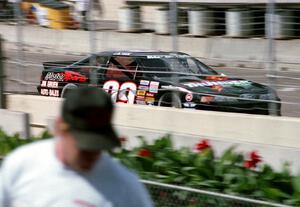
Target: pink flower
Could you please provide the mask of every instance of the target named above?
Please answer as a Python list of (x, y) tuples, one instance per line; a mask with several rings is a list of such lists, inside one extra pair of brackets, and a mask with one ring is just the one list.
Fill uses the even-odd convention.
[(209, 141), (210, 140), (204, 139), (203, 140), (196, 144), (195, 146), (195, 150), (198, 152), (200, 152), (208, 148), (211, 148), (211, 144), (210, 146)]
[(138, 155), (142, 157), (151, 157), (152, 154), (150, 150), (143, 148), (144, 149), (140, 149), (138, 152)]

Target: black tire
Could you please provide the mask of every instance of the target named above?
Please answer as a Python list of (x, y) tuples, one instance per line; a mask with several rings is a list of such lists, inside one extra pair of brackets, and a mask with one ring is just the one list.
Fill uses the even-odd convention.
[(157, 106), (158, 104), (158, 106), (169, 107), (182, 108), (182, 102), (180, 98), (177, 94), (173, 93), (168, 93), (164, 94), (159, 98)]
[(78, 86), (72, 83), (69, 83), (65, 85), (62, 90), (61, 93), (60, 97), (65, 98), (68, 93), (70, 90), (74, 90), (74, 89), (78, 88)]

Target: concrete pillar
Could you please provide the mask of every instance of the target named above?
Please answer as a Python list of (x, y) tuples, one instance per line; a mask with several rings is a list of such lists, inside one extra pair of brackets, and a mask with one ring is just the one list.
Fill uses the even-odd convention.
[[(288, 10), (277, 10), (273, 15), (274, 23), (273, 34), (275, 39), (279, 39), (286, 38), (294, 36), (295, 31), (294, 28), (294, 21), (293, 12)], [(267, 18), (267, 14), (265, 15), (266, 19), (266, 24), (268, 24)], [(268, 27), (266, 25), (265, 27), (266, 31)], [(267, 30), (266, 33), (267, 35)]]
[(188, 25), (189, 33), (190, 35), (199, 36), (204, 36), (208, 35), (212, 33), (214, 28), (214, 20), (213, 11), (209, 10), (206, 8), (199, 7), (197, 8), (191, 8), (188, 12)]
[(119, 31), (126, 32), (136, 32), (140, 30), (141, 30), (142, 26), (141, 20), (141, 16), (140, 7), (138, 6), (134, 6), (126, 5), (128, 6), (124, 6), (119, 9), (119, 16), (118, 27)]
[(170, 22), (171, 22), (170, 16), (170, 12), (169, 7), (161, 7), (157, 9), (155, 17), (155, 33), (160, 34), (170, 34), (171, 32), (171, 26)]
[(226, 36), (233, 37), (242, 37), (249, 36), (252, 32), (253, 30), (251, 22), (253, 19), (251, 18), (251, 14), (249, 10), (247, 10), (239, 8), (236, 8), (228, 10), (226, 12), (225, 18), (226, 16)]

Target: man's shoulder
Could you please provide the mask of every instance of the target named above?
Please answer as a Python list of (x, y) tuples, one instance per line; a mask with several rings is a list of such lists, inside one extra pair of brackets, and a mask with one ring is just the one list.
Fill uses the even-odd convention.
[(8, 155), (5, 159), (6, 159), (10, 161), (12, 160), (17, 161), (19, 160), (20, 162), (25, 159), (27, 159), (31, 157), (33, 158), (37, 158), (43, 153), (50, 149), (51, 149), (54, 144), (54, 139), (48, 139), (44, 140), (38, 140), (33, 142), (29, 144), (24, 145), (17, 148)]
[(106, 153), (105, 153), (103, 157), (105, 164), (105, 165), (111, 169), (111, 173), (115, 174), (116, 177), (117, 175), (117, 179), (122, 179), (123, 181), (130, 182), (138, 182), (139, 179), (137, 174), (133, 171), (128, 168), (122, 164), (119, 160), (115, 159), (110, 155)]

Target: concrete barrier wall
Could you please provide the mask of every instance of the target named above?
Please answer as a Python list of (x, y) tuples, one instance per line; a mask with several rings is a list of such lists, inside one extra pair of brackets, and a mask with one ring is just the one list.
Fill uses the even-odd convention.
[[(263, 161), (269, 164), (278, 170), (281, 169), (283, 162), (288, 161), (291, 165), (291, 169), (293, 173), (298, 173), (300, 169), (299, 157), (300, 155), (300, 144), (298, 140), (300, 136), (300, 118), (277, 117), (216, 112), (180, 109), (133, 105), (117, 104), (113, 122), (118, 134), (128, 138), (125, 147), (129, 149), (137, 145), (140, 141), (136, 136), (144, 136), (147, 141), (151, 142), (160, 136), (171, 134), (175, 147), (188, 147), (192, 148), (198, 141), (204, 138), (209, 139), (213, 147), (218, 155), (230, 146), (235, 145), (237, 146), (236, 150), (246, 154), (255, 149), (262, 157)], [(54, 118), (59, 115), (62, 99), (56, 98), (35, 96), (13, 95), (8, 95), (8, 108), (12, 110), (25, 112), (30, 114), (31, 122), (36, 125), (50, 125), (50, 129), (52, 129)]]
[(8, 135), (13, 135), (17, 133), (19, 134), (21, 138), (28, 138), (30, 137), (29, 124), (29, 114), (22, 112), (17, 112), (1, 109), (0, 110), (0, 128), (4, 130)]
[[(234, 140), (238, 142), (246, 142), (260, 144), (276, 145), (285, 147), (300, 148), (300, 143), (298, 139), (300, 136), (300, 119), (287, 117), (275, 117), (259, 115), (252, 115), (232, 113), (215, 112), (195, 110), (157, 107), (153, 106), (146, 106), (121, 104), (117, 104), (113, 122), (117, 126), (128, 127), (149, 130), (159, 131), (196, 136), (204, 136), (211, 137), (217, 140)], [(8, 95), (8, 108), (11, 110), (29, 113), (31, 117), (31, 122), (35, 124), (47, 125), (49, 117), (56, 117), (60, 111), (60, 104), (63, 99), (47, 97), (16, 95)]]
[[(264, 68), (264, 63), (267, 58), (267, 52), (268, 40), (264, 39), (249, 39), (213, 38), (199, 38), (180, 36), (178, 38), (178, 45), (179, 51), (185, 52), (196, 57), (204, 57), (208, 59), (215, 59), (214, 63), (221, 63), (235, 66), (233, 62), (246, 61), (245, 65), (260, 68)], [(49, 52), (68, 54), (86, 54), (91, 51), (90, 42), (90, 35), (88, 31), (76, 30), (56, 30), (39, 27), (27, 26), (23, 26), (23, 40), (25, 45), (25, 49), (31, 51), (38, 51), (45, 50)], [(120, 50), (134, 49), (157, 50), (172, 51), (172, 37), (159, 35), (151, 33), (137, 34), (139, 33), (122, 33), (110, 31), (100, 31), (95, 33), (96, 45), (96, 51), (111, 50), (115, 49)], [(299, 59), (298, 60), (300, 39), (296, 39), (287, 41), (281, 40), (276, 40), (276, 59), (281, 62), (298, 63)], [(0, 32), (3, 38), (8, 42), (13, 43), (17, 42), (16, 31), (15, 26), (0, 24)], [(298, 65), (292, 64), (278, 64), (277, 68), (285, 67), (289, 69), (300, 69)], [(11, 44), (5, 44), (6, 47), (17, 47)]]

